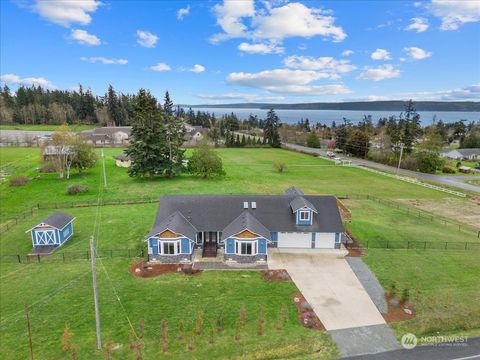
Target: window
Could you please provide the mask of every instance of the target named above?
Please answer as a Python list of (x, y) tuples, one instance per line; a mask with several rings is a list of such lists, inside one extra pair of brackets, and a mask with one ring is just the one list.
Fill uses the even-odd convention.
[(300, 211), (300, 220), (305, 221), (310, 221), (310, 211)]
[(161, 254), (166, 255), (175, 255), (180, 253), (180, 243), (179, 241), (171, 242), (166, 242), (160, 241), (159, 244), (159, 249), (161, 250)]
[(236, 253), (239, 255), (255, 255), (257, 252), (257, 241), (237, 241), (236, 244)]

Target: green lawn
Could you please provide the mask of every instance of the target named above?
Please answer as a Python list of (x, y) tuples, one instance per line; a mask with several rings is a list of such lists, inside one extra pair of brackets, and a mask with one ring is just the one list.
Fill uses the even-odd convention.
[[(56, 131), (59, 127), (59, 125), (30, 125), (16, 124), (8, 125), (2, 124), (0, 126), (0, 130), (14, 130), (37, 131)], [(74, 124), (69, 126), (70, 130), (76, 132), (93, 129), (99, 127), (99, 125), (90, 125)]]

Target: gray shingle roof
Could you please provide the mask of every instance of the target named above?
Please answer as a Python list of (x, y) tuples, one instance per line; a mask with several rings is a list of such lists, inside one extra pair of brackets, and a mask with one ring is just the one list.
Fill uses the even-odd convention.
[(457, 151), (461, 153), (463, 156), (467, 156), (476, 155), (480, 156), (480, 148), (467, 148), (465, 149), (457, 149)]
[(42, 223), (49, 225), (54, 228), (61, 229), (64, 227), (74, 219), (74, 217), (66, 213), (62, 212), (56, 212), (51, 215), (45, 218), (39, 222), (36, 226)]
[(304, 195), (304, 192), (300, 189), (294, 186), (292, 186), (285, 190), (284, 193), (286, 195)]
[(222, 241), (233, 235), (237, 234), (247, 229), (254, 233), (259, 235), (269, 240), (270, 240), (270, 231), (262, 224), (248, 211), (244, 210), (241, 214), (223, 229), (222, 234)]
[(173, 232), (183, 235), (190, 239), (195, 241), (196, 237), (197, 230), (179, 211), (175, 211), (175, 212), (168, 216), (162, 221), (155, 225), (154, 227), (146, 237), (154, 236), (168, 229)]
[(297, 196), (290, 202), (290, 206), (293, 212), (295, 212), (300, 209), (305, 208), (305, 207), (310, 209), (317, 213), (318, 213), (317, 209), (307, 200), (302, 196)]
[(166, 195), (161, 197), (154, 227), (155, 229), (168, 217), (178, 210), (198, 231), (221, 231), (245, 210), (243, 206), (244, 202), (256, 202), (256, 209), (248, 209), (251, 214), (270, 231), (283, 232), (344, 232), (342, 220), (334, 196), (316, 196), (304, 195), (303, 197), (313, 205), (318, 213), (314, 215), (312, 225), (296, 225), (295, 216), (291, 211), (290, 204), (295, 197), (291, 195)]

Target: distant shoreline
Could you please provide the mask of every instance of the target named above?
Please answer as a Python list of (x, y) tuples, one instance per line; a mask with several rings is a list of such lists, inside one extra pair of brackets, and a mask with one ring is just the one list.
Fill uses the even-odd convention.
[[(220, 109), (224, 108), (249, 109), (259, 109), (263, 110), (272, 108), (278, 110), (338, 110), (365, 111), (391, 111), (400, 112), (404, 110), (405, 101), (372, 101), (370, 102), (356, 102), (326, 103), (322, 102), (310, 103), (281, 104), (267, 103), (243, 103), (221, 104), (208, 104), (186, 105), (179, 105), (185, 108), (205, 108)], [(420, 101), (415, 103), (416, 111), (440, 111), (445, 112), (449, 111), (472, 112), (480, 112), (480, 102), (466, 101), (454, 101), (450, 102), (444, 101)]]

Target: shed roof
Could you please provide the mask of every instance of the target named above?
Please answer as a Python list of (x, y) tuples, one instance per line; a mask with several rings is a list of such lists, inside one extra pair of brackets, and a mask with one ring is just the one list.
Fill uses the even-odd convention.
[(32, 229), (39, 225), (43, 223), (55, 228), (59, 229), (63, 229), (66, 225), (73, 221), (75, 218), (67, 213), (58, 211), (47, 217), (42, 220), (32, 228)]
[(226, 227), (222, 232), (222, 241), (233, 235), (237, 234), (247, 229), (254, 233), (259, 235), (269, 240), (270, 240), (270, 231), (253, 216), (249, 211), (245, 210), (236, 218), (229, 224)]

